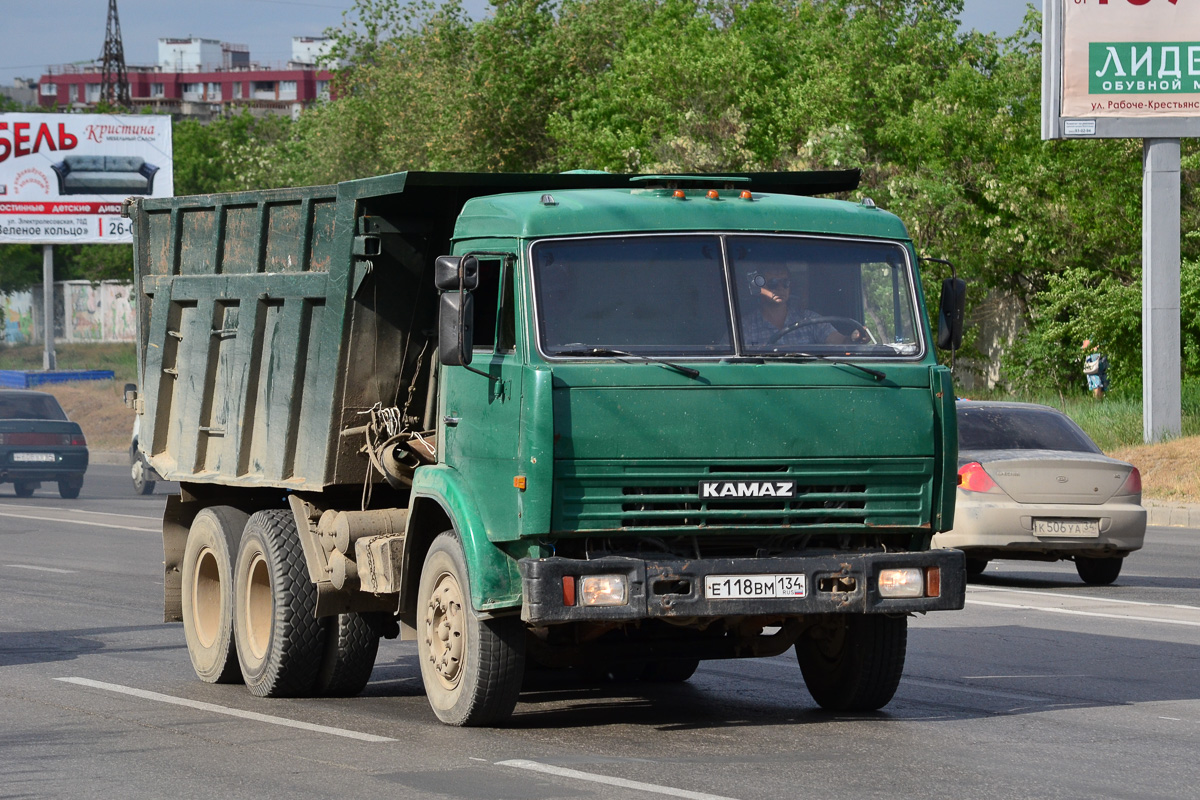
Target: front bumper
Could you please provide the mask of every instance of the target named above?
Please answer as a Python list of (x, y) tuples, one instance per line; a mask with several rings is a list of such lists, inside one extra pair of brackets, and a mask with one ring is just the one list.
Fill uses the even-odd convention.
[[(963, 609), (965, 602), (965, 559), (957, 549), (920, 552), (882, 553), (849, 553), (779, 558), (745, 558), (693, 560), (673, 559), (654, 560), (615, 556), (589, 560), (560, 558), (522, 559), (518, 562), (523, 586), (522, 619), (533, 625), (579, 622), (622, 622), (649, 619), (680, 618), (718, 618), (736, 616), (792, 616), (837, 613), (901, 613)], [(804, 597), (733, 599), (714, 599), (705, 596), (705, 575), (804, 575), (807, 589)], [(620, 606), (564, 605), (563, 580), (605, 574), (626, 575), (629, 602)], [(940, 593), (936, 597), (884, 598), (878, 592), (878, 575), (883, 568), (940, 568)]]

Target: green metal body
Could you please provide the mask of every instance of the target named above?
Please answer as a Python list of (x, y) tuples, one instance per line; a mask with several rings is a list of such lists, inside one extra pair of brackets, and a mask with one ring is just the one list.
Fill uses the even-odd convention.
[[(530, 243), (547, 237), (678, 231), (790, 232), (897, 242), (917, 261), (900, 220), (877, 208), (798, 195), (844, 188), (845, 173), (811, 177), (798, 188), (779, 176), (751, 176), (752, 202), (725, 191), (715, 201), (691, 191), (682, 199), (611, 174), (516, 176), (405, 173), (332, 186), (132, 202), (138, 287), (143, 450), (162, 477), (202, 491), (288, 490), (357, 508), (367, 481), (388, 497), (354, 434), (376, 403), (421, 418), (429, 395), (435, 398), (438, 463), (417, 468), (404, 503), (433, 500), (465, 543), (473, 604), (486, 611), (520, 606), (523, 592), (516, 559), (551, 555), (566, 542), (601, 536), (759, 537), (786, 529), (881, 534), (899, 550), (924, 551), (933, 532), (951, 528), (957, 447), (951, 378), (927, 347), (919, 357), (886, 363), (883, 381), (831, 363), (703, 363), (699, 380), (649, 362), (555, 362), (536, 348), (528, 260)], [(515, 348), (475, 357), (473, 368), (443, 367), (430, 393), (437, 300), (431, 274), (434, 256), (477, 252), (510, 253), (514, 280)], [(770, 479), (781, 472), (833, 501), (810, 519), (744, 508), (697, 509), (678, 488), (716, 477)], [(629, 509), (630, 496), (650, 491), (661, 506)]]

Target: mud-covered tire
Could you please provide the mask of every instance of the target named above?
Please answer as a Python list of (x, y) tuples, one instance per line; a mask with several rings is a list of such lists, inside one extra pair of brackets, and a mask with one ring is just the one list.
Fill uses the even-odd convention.
[(699, 665), (699, 659), (691, 658), (669, 658), (653, 660), (646, 664), (641, 676), (642, 681), (654, 683), (680, 683), (685, 682), (693, 676)]
[(461, 545), (453, 532), (445, 532), (435, 539), (424, 561), (418, 590), (417, 637), (418, 658), (428, 701), (438, 719), (447, 724), (457, 726), (481, 726), (499, 723), (509, 718), (517, 701), (524, 673), (526, 632), (520, 619), (515, 615), (483, 619), (472, 609), (467, 569)]
[(340, 697), (350, 697), (359, 694), (368, 682), (374, 666), (380, 638), (364, 616), (356, 613), (347, 613), (326, 619), (326, 638), (324, 656), (316, 680), (314, 693), (321, 696)]
[(967, 557), (965, 560), (965, 570), (968, 577), (973, 578), (980, 576), (985, 571), (990, 559), (982, 558), (977, 558)]
[(1119, 577), (1123, 564), (1124, 558), (1091, 558), (1078, 556), (1074, 559), (1077, 572), (1082, 580), (1089, 585), (1110, 585)]
[(795, 649), (806, 686), (813, 698), (822, 708), (833, 711), (875, 711), (889, 703), (897, 688), (903, 671), (907, 640), (907, 618), (882, 615), (847, 615), (830, 615), (828, 620), (806, 632), (796, 644)]
[(18, 481), (14, 483), (14, 491), (17, 497), (27, 498), (32, 496), (38, 487), (38, 482), (22, 481)]
[(157, 483), (148, 477), (149, 473), (149, 468), (136, 449), (131, 452), (131, 478), (135, 493), (143, 496), (153, 494)]
[(57, 486), (60, 497), (64, 499), (77, 499), (80, 493), (83, 483), (83, 475), (76, 475), (58, 481)]
[(326, 625), (315, 617), (316, 588), (310, 579), (292, 513), (288, 510), (273, 509), (255, 513), (249, 518), (239, 546), (235, 569), (235, 596), (234, 629), (238, 659), (244, 681), (251, 694), (262, 697), (297, 697), (311, 695), (322, 662), (326, 640)]
[(233, 612), (235, 599), (234, 580), (234, 564), (238, 551), (238, 545), (249, 516), (238, 509), (227, 506), (214, 506), (202, 510), (193, 521), (189, 530), (182, 565), (182, 584), (181, 595), (185, 638), (193, 668), (200, 679), (209, 683), (237, 683), (241, 678), (234, 639)]

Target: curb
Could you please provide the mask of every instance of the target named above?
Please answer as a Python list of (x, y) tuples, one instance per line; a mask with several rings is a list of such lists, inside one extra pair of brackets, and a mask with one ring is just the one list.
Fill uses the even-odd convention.
[(1195, 527), (1200, 528), (1200, 505), (1150, 500), (1144, 500), (1143, 504), (1147, 511), (1147, 522), (1148, 526), (1165, 527)]

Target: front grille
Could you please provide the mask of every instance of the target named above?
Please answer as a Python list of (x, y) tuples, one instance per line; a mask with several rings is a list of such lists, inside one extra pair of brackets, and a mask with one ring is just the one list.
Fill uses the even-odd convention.
[[(915, 527), (927, 522), (932, 471), (932, 459), (905, 459), (855, 460), (813, 459), (787, 463), (683, 464), (678, 463), (556, 462), (556, 486), (552, 526), (557, 531), (606, 531), (636, 529), (832, 528), (870, 525)], [(700, 498), (699, 487), (701, 480), (794, 481), (795, 497), (763, 500)]]

